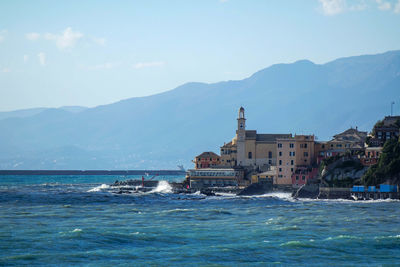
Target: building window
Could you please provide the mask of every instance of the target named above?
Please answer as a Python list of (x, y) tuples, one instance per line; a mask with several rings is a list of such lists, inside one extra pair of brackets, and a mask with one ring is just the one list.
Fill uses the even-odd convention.
[(278, 148), (282, 148), (282, 144), (280, 143), (278, 143)]
[(293, 168), (291, 168), (291, 172), (293, 172)]
[(282, 160), (279, 160), (279, 165), (282, 165)]
[(294, 144), (292, 143), (290, 143), (290, 148), (293, 148), (294, 146)]
[(270, 163), (268, 164), (272, 164), (272, 160), (267, 161)]
[(304, 152), (304, 157), (308, 157), (308, 152)]
[(252, 159), (252, 152), (248, 152), (248, 158), (251, 159)]
[(295, 156), (295, 152), (293, 152), (292, 155)]
[(270, 150), (268, 153), (268, 158), (272, 158), (272, 152)]
[(305, 176), (302, 176), (302, 180), (305, 181)]
[(279, 168), (279, 172), (282, 172), (282, 168)]
[(299, 176), (296, 176), (296, 180), (299, 180)]
[(322, 146), (322, 149), (326, 148), (325, 147), (324, 143)]
[(294, 165), (294, 160), (291, 160), (291, 165)]
[(304, 148), (307, 148), (307, 143), (305, 143), (304, 146)]
[(279, 156), (282, 156), (282, 151), (279, 151)]

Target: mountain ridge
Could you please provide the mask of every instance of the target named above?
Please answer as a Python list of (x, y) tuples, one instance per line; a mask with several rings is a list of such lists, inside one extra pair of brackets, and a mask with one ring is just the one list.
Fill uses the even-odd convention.
[(0, 119), (0, 169), (61, 169), (102, 169), (147, 168), (151, 169), (172, 168), (181, 163), (190, 168), (190, 159), (204, 150), (218, 152), (219, 146), (231, 139), (235, 133), (237, 109), (241, 106), (245, 106), (248, 129), (256, 129), (261, 133), (313, 133), (325, 139), (352, 126), (358, 126), (363, 130), (369, 130), (376, 121), (385, 115), (391, 101), (400, 102), (398, 94), (400, 83), (400, 51), (391, 51), (381, 54), (343, 58), (322, 64), (316, 64), (308, 60), (302, 60), (286, 64), (275, 64), (256, 72), (245, 79), (209, 83), (193, 82), (182, 84), (174, 89), (150, 96), (129, 98), (108, 104), (73, 112), (60, 109), (49, 109), (29, 117)]

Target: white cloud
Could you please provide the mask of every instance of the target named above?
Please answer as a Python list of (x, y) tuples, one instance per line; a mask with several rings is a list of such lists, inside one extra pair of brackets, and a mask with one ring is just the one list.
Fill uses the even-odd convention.
[(390, 10), (391, 8), (391, 3), (383, 0), (376, 0), (377, 5), (378, 3), (378, 8), (381, 10)]
[(3, 68), (2, 71), (3, 73), (7, 73), (11, 72), (11, 69), (7, 68)]
[(395, 2), (384, 0), (375, 0), (378, 6), (378, 9), (385, 11), (392, 11), (397, 14), (399, 14), (400, 12), (400, 0), (397, 0), (397, 2)]
[(29, 58), (29, 55), (24, 55), (23, 58), (24, 63), (28, 62)]
[(55, 41), (58, 48), (62, 50), (65, 49), (74, 47), (77, 41), (84, 36), (82, 33), (78, 32), (79, 31), (74, 32), (71, 27), (67, 27), (61, 35), (54, 34), (48, 33), (45, 34), (45, 39)]
[(5, 35), (9, 32), (6, 30), (1, 30), (0, 33), (0, 43), (4, 41), (5, 39)]
[(106, 42), (106, 39), (104, 38), (98, 38), (94, 37), (92, 38), (93, 42), (94, 42), (99, 45), (104, 46), (105, 46)]
[(165, 62), (160, 61), (156, 61), (154, 62), (140, 62), (133, 65), (133, 68), (138, 69), (146, 68), (147, 67), (160, 67), (165, 65)]
[(400, 14), (400, 0), (397, 0), (399, 1), (395, 4), (394, 9), (394, 11), (395, 13)]
[(346, 7), (346, 1), (344, 0), (319, 0), (320, 4), (321, 4), (322, 10), (325, 15), (334, 15), (339, 14), (345, 11)]
[(26, 39), (31, 40), (29, 41), (34, 41), (38, 39), (39, 39), (40, 35), (39, 33), (31, 32), (33, 33), (28, 33), (25, 35)]
[(42, 66), (44, 66), (46, 63), (46, 54), (42, 52), (41, 52), (37, 55), (39, 60), (39, 61)]
[(349, 6), (348, 9), (352, 11), (360, 11), (364, 10), (368, 7), (367, 3), (363, 0), (359, 0), (358, 2), (356, 1), (354, 1), (354, 4)]

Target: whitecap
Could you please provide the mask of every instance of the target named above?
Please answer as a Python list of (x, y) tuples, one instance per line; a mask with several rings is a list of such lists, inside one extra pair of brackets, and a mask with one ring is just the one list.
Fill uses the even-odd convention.
[(160, 182), (159, 180), (157, 187), (149, 192), (150, 193), (172, 193), (172, 187), (167, 181), (161, 180)]
[(73, 232), (82, 232), (82, 229), (77, 228), (72, 231)]
[(109, 189), (110, 187), (110, 186), (106, 184), (102, 184), (102, 185), (95, 187), (87, 191), (88, 192), (98, 192), (103, 190), (104, 189)]

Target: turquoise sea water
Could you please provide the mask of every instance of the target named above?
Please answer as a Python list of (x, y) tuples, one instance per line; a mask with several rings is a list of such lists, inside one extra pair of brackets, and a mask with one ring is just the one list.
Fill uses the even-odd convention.
[[(400, 201), (372, 202), (294, 200), (288, 194), (278, 193), (255, 197), (237, 197), (230, 195), (206, 197), (199, 194), (179, 195), (169, 193), (167, 182), (153, 192), (127, 195), (113, 193), (106, 184), (134, 177), (86, 176), (0, 176), (0, 266), (147, 266), (151, 265), (178, 266), (198, 265), (203, 266), (263, 266), (267, 265), (318, 266), (375, 266), (379, 265), (400, 266)], [(158, 177), (164, 180), (180, 180), (184, 177)]]

